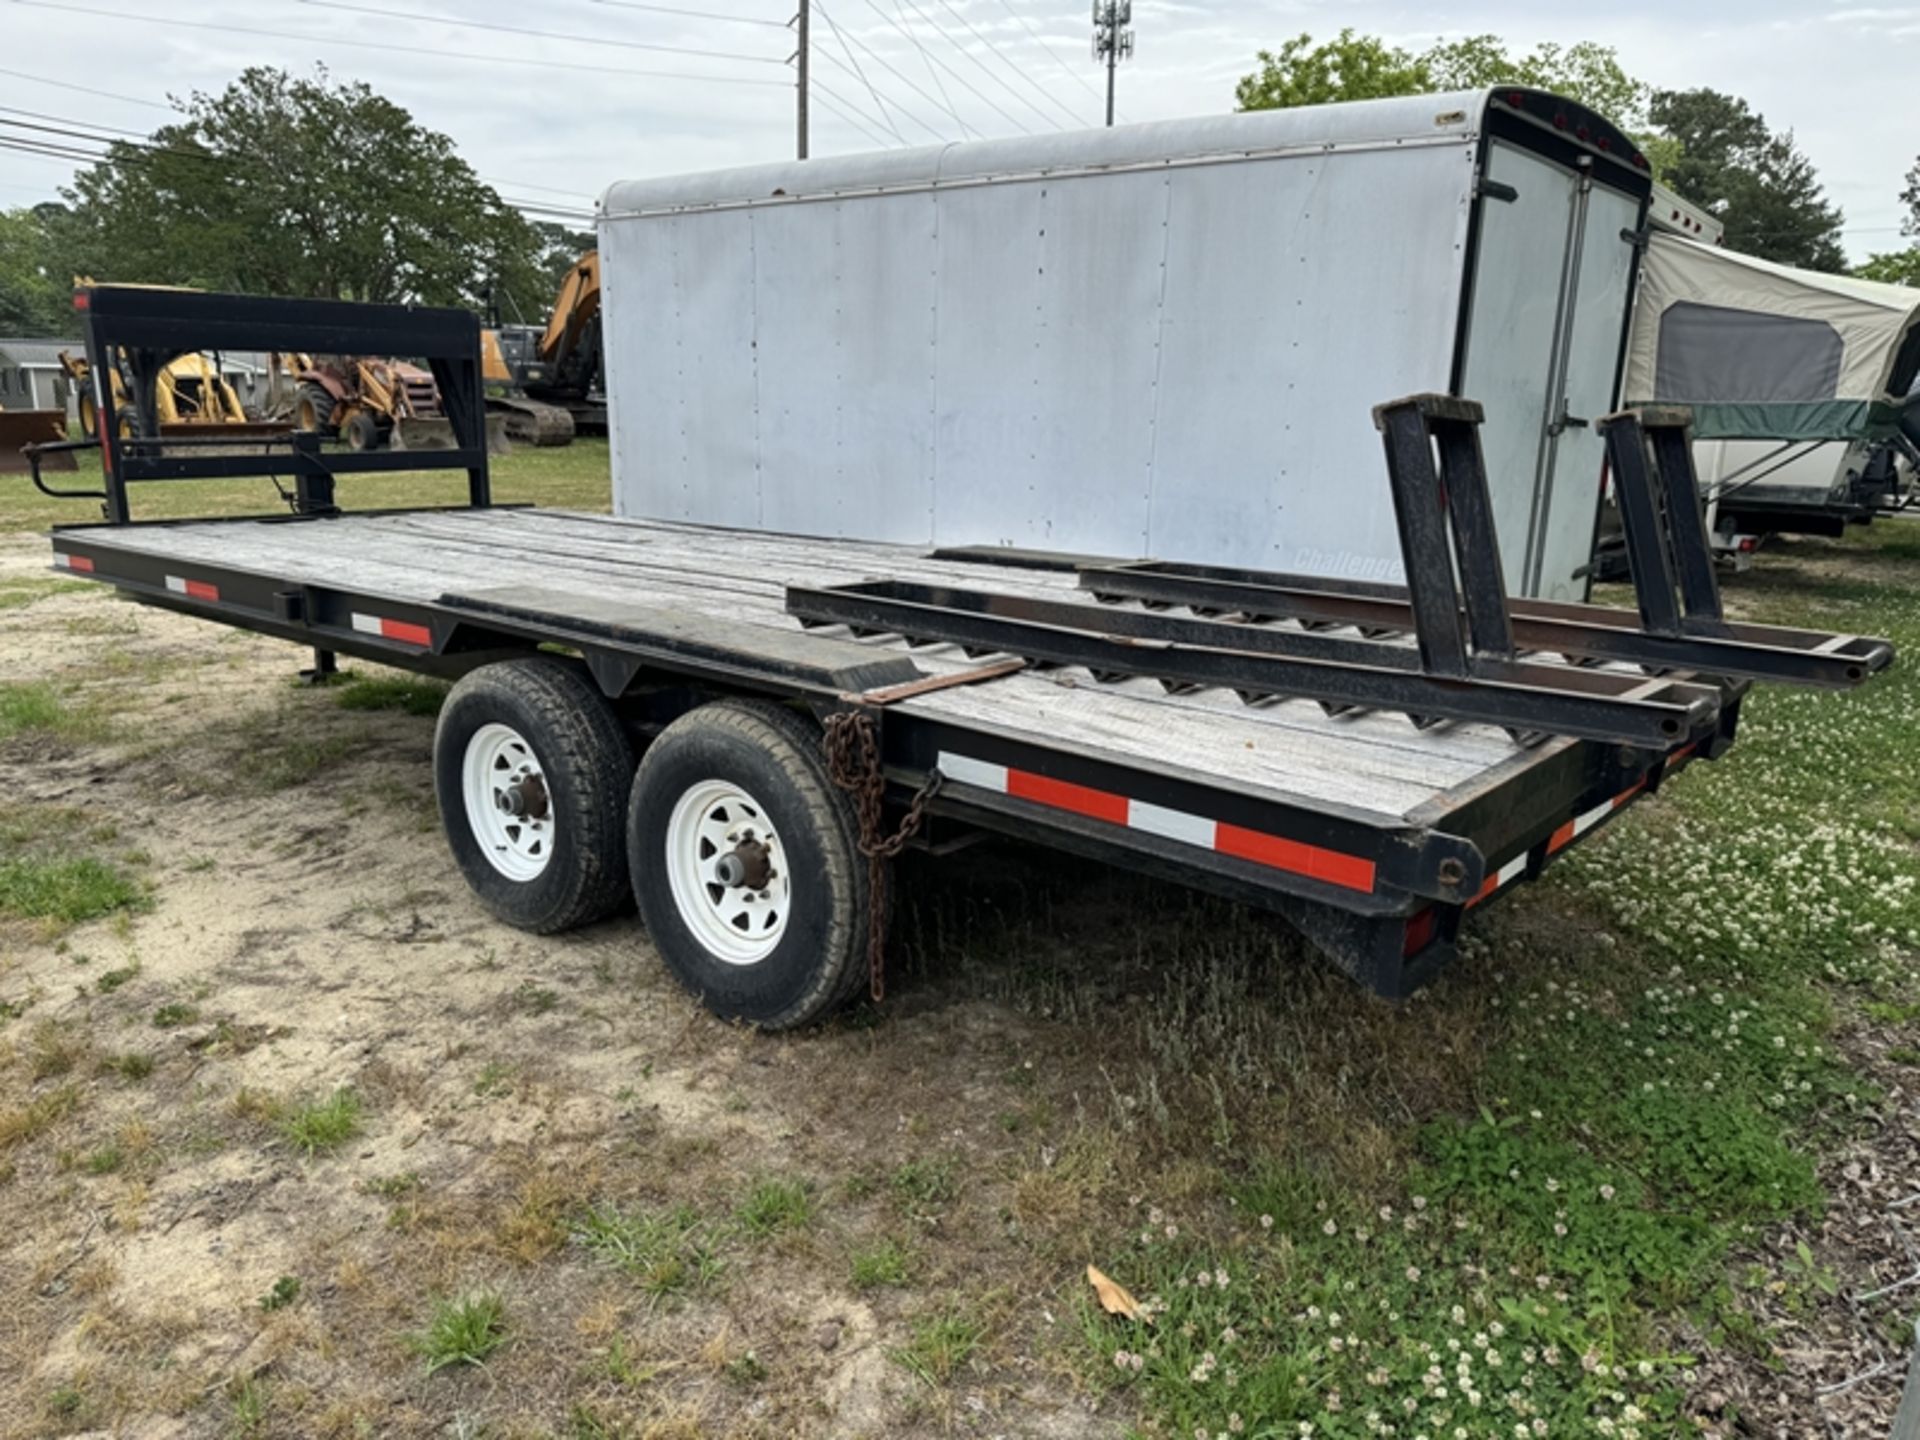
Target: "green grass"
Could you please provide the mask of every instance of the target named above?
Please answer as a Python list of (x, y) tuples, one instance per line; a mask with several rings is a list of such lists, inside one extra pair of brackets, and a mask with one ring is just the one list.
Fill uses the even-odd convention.
[(425, 1328), (408, 1337), (409, 1347), (425, 1361), (429, 1374), (451, 1366), (481, 1366), (508, 1338), (504, 1301), (496, 1293), (483, 1292), (455, 1299), (436, 1301)]
[[(566, 447), (540, 449), (524, 446), (491, 462), (495, 501), (604, 512), (610, 507), (609, 448), (606, 439), (577, 439)], [(232, 481), (193, 481), (133, 486), (134, 519), (158, 519), (194, 516), (288, 513), (267, 478)], [(339, 486), (340, 503), (354, 510), (464, 504), (467, 495), (465, 475), (429, 472), (348, 477)], [(25, 476), (0, 476), (0, 529), (35, 532), (56, 525), (97, 521), (98, 502), (54, 500), (40, 495)]]
[(888, 1176), (888, 1188), (896, 1203), (905, 1210), (923, 1211), (952, 1202), (959, 1195), (955, 1163), (951, 1158), (944, 1157), (937, 1159), (918, 1159), (901, 1164)]
[(354, 677), (334, 692), (336, 703), (346, 709), (358, 711), (394, 711), (422, 717), (436, 717), (450, 688), (439, 682), (406, 676), (382, 676), (378, 677)]
[(633, 1278), (644, 1292), (655, 1299), (708, 1288), (718, 1277), (723, 1267), (713, 1248), (710, 1228), (695, 1211), (683, 1206), (664, 1211), (624, 1210), (611, 1206), (591, 1207), (572, 1227), (572, 1240), (594, 1257)]
[(794, 1178), (770, 1177), (757, 1182), (743, 1199), (735, 1212), (736, 1222), (745, 1233), (756, 1238), (766, 1238), (785, 1231), (805, 1228), (812, 1220), (815, 1207), (811, 1189), (805, 1181)]
[(197, 1022), (200, 1013), (195, 1005), (184, 1002), (168, 1002), (156, 1008), (151, 1018), (154, 1028), (165, 1029), (177, 1028)]
[(325, 1098), (296, 1105), (280, 1118), (278, 1127), (281, 1137), (309, 1157), (336, 1149), (360, 1133), (363, 1104), (351, 1089), (341, 1088)]
[(215, 785), (224, 793), (261, 795), (276, 793), (302, 785), (343, 763), (364, 747), (366, 736), (360, 733), (314, 734), (310, 718), (298, 714), (295, 706), (284, 705), (276, 709), (252, 712), (229, 729), (233, 745)]
[(153, 1071), (155, 1062), (151, 1056), (142, 1052), (127, 1052), (109, 1058), (104, 1064), (104, 1068), (130, 1082), (136, 1082), (146, 1079)]
[(100, 993), (111, 993), (138, 976), (140, 969), (137, 962), (130, 965), (116, 968), (103, 972), (94, 984)]
[(983, 1320), (958, 1307), (951, 1307), (913, 1321), (907, 1343), (889, 1353), (893, 1360), (928, 1385), (938, 1387), (947, 1385), (979, 1349), (986, 1335), (986, 1326)]
[(296, 1276), (282, 1274), (258, 1301), (259, 1308), (269, 1312), (285, 1308), (297, 1302), (303, 1287), (301, 1279)]
[(146, 909), (151, 904), (143, 887), (119, 866), (93, 857), (26, 857), (0, 858), (0, 917), (45, 920), (68, 926), (119, 911)]
[(906, 1250), (897, 1242), (889, 1238), (853, 1251), (849, 1259), (850, 1281), (857, 1290), (904, 1287), (909, 1282), (910, 1258)]
[[(1816, 1219), (1825, 1204), (1815, 1165), (1821, 1148), (1881, 1124), (1882, 1099), (1836, 1052), (1829, 1031), (1846, 1006), (1889, 1024), (1919, 999), (1909, 957), (1920, 935), (1920, 765), (1906, 746), (1920, 712), (1920, 670), (1905, 662), (1854, 694), (1758, 687), (1744, 704), (1739, 742), (1720, 762), (1691, 766), (1529, 886), (1467, 924), (1460, 969), (1407, 1015), (1430, 1047), (1471, 1053), (1471, 1089), (1454, 1104), (1411, 1117), (1363, 1168), (1332, 1144), (1294, 1142), (1247, 1109), (1216, 1102), (1217, 1193), (1140, 1207), (1129, 1234), (1095, 1249), (1105, 1270), (1156, 1309), (1152, 1325), (1115, 1320), (1084, 1299), (1083, 1326), (1097, 1383), (1126, 1390), (1162, 1434), (1233, 1432), (1230, 1416), (1289, 1435), (1302, 1420), (1330, 1440), (1367, 1436), (1369, 1412), (1390, 1415), (1402, 1434), (1508, 1436), (1539, 1419), (1551, 1434), (1677, 1435), (1700, 1349), (1770, 1351), (1776, 1343), (1743, 1294), (1763, 1288), (1790, 1307), (1829, 1292), (1831, 1277), (1809, 1258), (1749, 1272), (1731, 1260), (1779, 1221)], [(1920, 553), (1904, 528), (1812, 552), (1848, 562), (1846, 580), (1810, 576), (1770, 557), (1726, 590), (1760, 620), (1887, 633), (1911, 655), (1920, 645)], [(1167, 1055), (1226, 1086), (1249, 1061), (1227, 1022), (1217, 1057), (1204, 1044), (1174, 1053), (1172, 1035), (1197, 1029), (1192, 1015), (1164, 1022)], [(1410, 1054), (1383, 1062), (1410, 1096)], [(1475, 1026), (1463, 1035), (1436, 1022), (1457, 1014)]]
[(99, 587), (89, 582), (51, 578), (47, 579), (0, 581), (0, 611), (26, 607), (40, 600), (61, 594), (85, 591), (100, 593)]
[(105, 739), (111, 729), (104, 716), (93, 706), (72, 701), (53, 685), (45, 682), (0, 682), (0, 741), (25, 734), (81, 743)]

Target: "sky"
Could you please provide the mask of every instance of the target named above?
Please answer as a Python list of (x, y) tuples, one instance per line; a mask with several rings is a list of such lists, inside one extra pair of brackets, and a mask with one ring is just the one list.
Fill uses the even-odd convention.
[[(220, 89), (248, 64), (304, 71), (323, 62), (336, 78), (363, 80), (453, 139), (476, 170), (516, 203), (584, 210), (613, 181), (790, 158), (796, 144), (790, 0), (210, 0), (0, 0), (0, 121), (0, 135), (22, 136), (19, 122), (147, 130), (166, 120), (167, 97)], [(1348, 25), (1412, 48), (1464, 34), (1497, 33), (1514, 48), (1592, 40), (1615, 47), (1626, 70), (1658, 87), (1707, 86), (1744, 96), (1775, 127), (1791, 128), (1845, 216), (1844, 242), (1852, 258), (1903, 246), (1898, 190), (1920, 147), (1920, 127), (1897, 120), (1899, 100), (1920, 51), (1920, 5), (1871, 7), (1803, 0), (1620, 0), (1577, 6), (1506, 0), (1461, 0), (1449, 9), (1317, 0), (1132, 0), (1136, 54), (1120, 66), (1117, 101), (1123, 122), (1217, 113), (1232, 108), (1234, 80), (1255, 67), (1255, 52), (1303, 32), (1326, 38)], [(1091, 58), (1088, 8), (1072, 0), (813, 0), (814, 155), (1101, 123), (1104, 75)], [(55, 198), (73, 163), (0, 147), (0, 206)]]

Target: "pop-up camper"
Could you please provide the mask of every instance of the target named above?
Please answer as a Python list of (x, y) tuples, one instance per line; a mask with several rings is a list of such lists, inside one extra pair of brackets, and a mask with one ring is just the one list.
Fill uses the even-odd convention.
[(1693, 408), (1696, 464), (1719, 539), (1725, 545), (1775, 532), (1832, 534), (1899, 502), (1898, 456), (1912, 457), (1917, 428), (1907, 398), (1920, 368), (1920, 290), (1788, 267), (1656, 232), (1643, 262), (1622, 390), (1624, 402), (1684, 404)]

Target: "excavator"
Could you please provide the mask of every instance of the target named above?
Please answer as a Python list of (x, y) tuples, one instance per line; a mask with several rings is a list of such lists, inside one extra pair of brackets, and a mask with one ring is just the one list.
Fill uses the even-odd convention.
[(544, 331), (530, 326), (496, 326), (483, 332), (483, 377), (491, 389), (489, 408), (506, 416), (509, 436), (538, 445), (567, 444), (575, 433), (604, 436), (607, 432), (600, 298), (600, 265), (596, 250), (582, 254), (562, 281)]

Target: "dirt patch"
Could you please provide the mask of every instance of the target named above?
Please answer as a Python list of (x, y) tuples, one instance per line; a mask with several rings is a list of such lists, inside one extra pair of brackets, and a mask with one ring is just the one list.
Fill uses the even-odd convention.
[[(1588, 920), (1537, 899), (1484, 915), (1454, 972), (1407, 1006), (1370, 1000), (1266, 919), (1037, 851), (982, 850), (938, 869), (911, 860), (896, 922), (893, 993), (813, 1034), (761, 1037), (716, 1022), (669, 981), (630, 915), (566, 936), (536, 939), (493, 922), (458, 881), (439, 834), (430, 777), (431, 718), (342, 706), (294, 683), (298, 649), (64, 587), (0, 611), (0, 685), (46, 685), (72, 720), (0, 740), (22, 814), (78, 811), (150, 891), (152, 908), (6, 939), (0, 964), (0, 1294), (25, 1300), (0, 1308), (0, 1435), (1123, 1436), (1149, 1422), (1089, 1368), (1083, 1271), (1150, 1205), (1221, 1219), (1247, 1156), (1291, 1156), (1363, 1203), (1400, 1174), (1421, 1123), (1481, 1106), (1484, 1059), (1512, 1030), (1512, 971), (1570, 957)], [(1914, 1127), (1848, 1136), (1824, 1172), (1832, 1200), (1818, 1229), (1757, 1234), (1747, 1263), (1793, 1283), (1747, 1285), (1752, 1334), (1679, 1337), (1701, 1359), (1691, 1401), (1704, 1425), (1801, 1436), (1815, 1414), (1852, 1436), (1884, 1431), (1904, 1362), (1894, 1334), (1913, 1292), (1848, 1302), (1905, 1274), (1891, 1223), (1920, 1232)], [(498, 1296), (505, 1339), (480, 1365), (427, 1369), (423, 1337), (447, 1303)], [(1863, 1015), (1836, 1037), (1909, 1119), (1913, 1024)], [(43, 573), (44, 541), (0, 538), (0, 581)], [(804, 1196), (778, 1224), (751, 1204), (769, 1186)], [(1596, 948), (1594, 1015), (1616, 1017)], [(345, 1096), (332, 1131), (295, 1123)]]
[[(24, 1058), (31, 1023), (72, 1038), (70, 1073), (37, 1080), (24, 1060), (0, 1071), (0, 1105), (73, 1090), (45, 1131), (5, 1151), (0, 1293), (27, 1298), (0, 1318), (0, 1433), (425, 1435), (430, 1434), (706, 1435), (1121, 1434), (1123, 1421), (1095, 1414), (1060, 1351), (1071, 1329), (1030, 1299), (1052, 1283), (948, 1215), (905, 1211), (885, 1194), (885, 1174), (931, 1147), (968, 1172), (968, 1215), (1010, 1204), (1025, 1152), (983, 1112), (1020, 1027), (999, 1008), (916, 1000), (932, 1036), (908, 1040), (851, 1023), (808, 1038), (764, 1039), (718, 1024), (670, 984), (631, 917), (546, 940), (497, 925), (473, 901), (446, 859), (430, 788), (431, 718), (350, 711), (295, 683), (301, 651), (85, 590), (62, 589), (0, 613), (0, 684), (51, 685), (69, 711), (100, 717), (104, 739), (29, 732), (0, 743), (22, 805), (79, 808), (137, 850), (153, 908), (10, 946), (0, 964), (0, 998), (22, 1017), (0, 1033), (6, 1058)], [(643, 1216), (689, 1211), (712, 1237), (716, 1274), (696, 1284), (637, 1279), (584, 1249), (574, 1227), (591, 1205)], [(503, 1297), (509, 1338), (483, 1370), (428, 1372), (409, 1344), (440, 1298), (484, 1290)], [(978, 1302), (995, 1315), (994, 1334), (945, 1387), (928, 1387), (892, 1358), (926, 1306)], [(797, 1177), (815, 1198), (804, 1227), (765, 1238), (744, 1234), (732, 1217), (752, 1186), (768, 1177)], [(359, 1121), (343, 1144), (309, 1155), (286, 1138), (286, 1115), (343, 1090), (357, 1096)], [(905, 1283), (861, 1291), (847, 1256), (896, 1233), (915, 1257)], [(0, 580), (42, 574), (44, 541), (0, 539)]]

